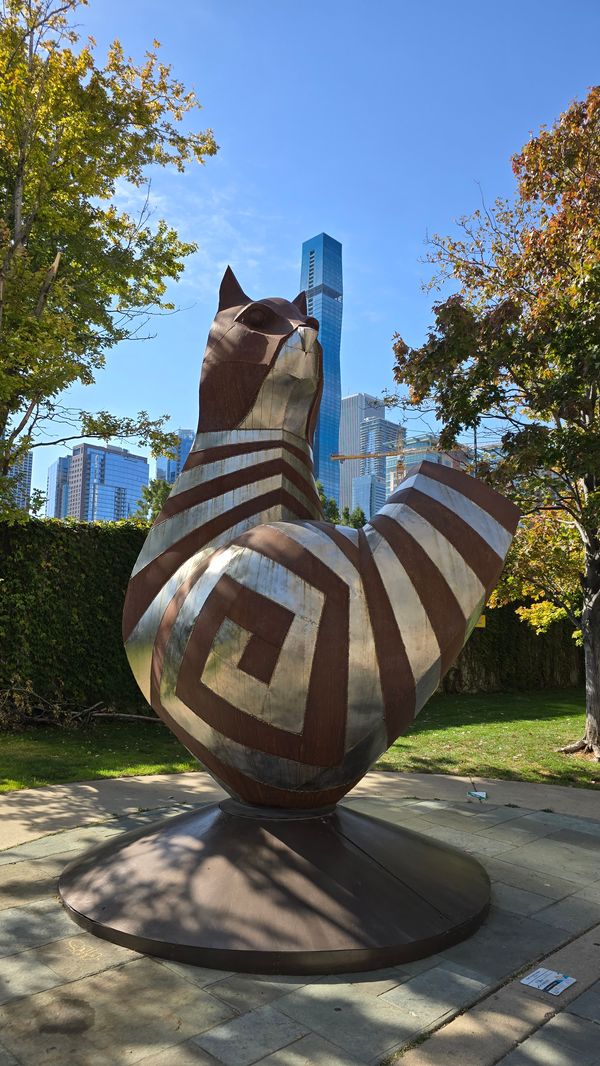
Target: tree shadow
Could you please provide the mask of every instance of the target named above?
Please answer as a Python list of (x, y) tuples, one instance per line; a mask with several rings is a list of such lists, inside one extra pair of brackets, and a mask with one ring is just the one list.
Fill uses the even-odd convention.
[(585, 713), (585, 691), (579, 688), (563, 690), (541, 690), (533, 692), (513, 692), (455, 695), (448, 696), (436, 694), (416, 718), (407, 735), (417, 734), (424, 731), (441, 730), (458, 725), (470, 725), (525, 721), (546, 721), (574, 716)]

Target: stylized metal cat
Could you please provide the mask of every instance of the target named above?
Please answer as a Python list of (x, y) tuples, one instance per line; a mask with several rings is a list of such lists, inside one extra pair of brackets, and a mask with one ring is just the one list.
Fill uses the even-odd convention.
[(322, 361), (316, 320), (307, 317), (304, 293), (291, 303), (279, 298), (250, 301), (228, 267), (221, 285), (219, 308), (212, 327), (202, 369), (198, 434), (182, 473), (147, 538), (129, 584), (124, 615), (124, 638), (131, 667), (146, 698), (182, 742), (234, 796), (256, 805), (308, 808), (334, 803), (363, 776), (375, 759), (410, 725), (464, 645), (501, 570), (519, 516), (516, 507), (483, 484), (457, 470), (426, 462), (415, 469), (362, 531), (324, 523), (313, 475), (311, 446), (322, 386)]

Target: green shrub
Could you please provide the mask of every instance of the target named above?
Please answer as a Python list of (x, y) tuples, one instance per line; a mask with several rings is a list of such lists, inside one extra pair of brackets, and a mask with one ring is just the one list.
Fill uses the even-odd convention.
[(3, 718), (15, 724), (33, 707), (44, 706), (52, 718), (69, 717), (69, 709), (82, 709), (100, 701), (119, 710), (142, 710), (147, 707), (131, 673), (122, 644), (121, 619), (125, 590), (134, 564), (147, 533), (147, 526), (133, 523), (81, 523), (31, 519), (27, 524), (0, 528), (0, 692), (5, 692)]
[[(35, 710), (56, 721), (70, 721), (73, 713), (97, 703), (122, 711), (147, 712), (147, 706), (134, 681), (122, 646), (121, 619), (124, 596), (131, 571), (147, 534), (148, 525), (134, 522), (108, 523), (82, 523), (32, 519), (23, 525), (0, 527), (0, 725), (16, 727)], [(571, 686), (580, 682), (582, 677), (581, 651), (571, 641), (569, 625), (557, 622), (547, 634), (538, 636), (515, 615), (513, 606), (486, 612), (487, 628), (476, 630), (443, 683), (444, 692), (467, 692)]]

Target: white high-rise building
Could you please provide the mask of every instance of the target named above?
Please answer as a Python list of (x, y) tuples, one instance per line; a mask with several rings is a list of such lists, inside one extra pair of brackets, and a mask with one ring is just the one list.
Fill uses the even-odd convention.
[(25, 510), (29, 509), (31, 494), (33, 453), (29, 451), (20, 456), (18, 460), (12, 465), (9, 471), (9, 476), (13, 482), (12, 491), (13, 497), (16, 506)]
[[(384, 417), (385, 413), (384, 403), (380, 399), (364, 393), (359, 393), (342, 398), (339, 440), (339, 452), (344, 455), (359, 454), (363, 450), (361, 446), (361, 425), (366, 418), (373, 417)], [(352, 485), (353, 479), (362, 473), (361, 460), (344, 460), (340, 465), (340, 511), (347, 507), (352, 510)]]
[(392, 452), (397, 449), (401, 451), (405, 438), (405, 431), (403, 427), (382, 417), (369, 415), (361, 422), (360, 433), (361, 452), (366, 456), (360, 461), (360, 474), (352, 480), (352, 508), (360, 506), (368, 519), (384, 505), (387, 495), (386, 487), (387, 461), (386, 452)]

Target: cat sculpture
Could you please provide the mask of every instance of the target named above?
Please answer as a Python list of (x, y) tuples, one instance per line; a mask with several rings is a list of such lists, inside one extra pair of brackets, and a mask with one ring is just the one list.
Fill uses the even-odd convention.
[(184, 468), (147, 538), (133, 570), (125, 602), (123, 632), (129, 662), (144, 696), (173, 732), (234, 798), (262, 807), (315, 809), (334, 804), (363, 777), (374, 761), (411, 725), (465, 644), (499, 575), (519, 519), (515, 505), (461, 470), (426, 461), (412, 469), (378, 514), (360, 530), (325, 523), (313, 474), (312, 446), (322, 387), (322, 357), (316, 320), (307, 316), (305, 293), (290, 302), (280, 298), (249, 300), (228, 267), (221, 284), (218, 310), (210, 331), (201, 373), (199, 429)]

